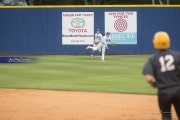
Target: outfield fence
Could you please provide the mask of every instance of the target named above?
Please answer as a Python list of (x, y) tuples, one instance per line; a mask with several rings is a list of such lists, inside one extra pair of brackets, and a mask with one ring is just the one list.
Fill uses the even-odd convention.
[(109, 49), (106, 54), (143, 54), (155, 52), (152, 46), (152, 37), (155, 32), (162, 30), (167, 31), (170, 35), (172, 40), (171, 45), (172, 49), (180, 51), (180, 35), (178, 30), (180, 27), (180, 6), (161, 6), (133, 5), (131, 6), (107, 5), (105, 6), (37, 6), (15, 7), (0, 7), (0, 54), (25, 54), (29, 55), (34, 54), (89, 54), (89, 52), (85, 49), (87, 45), (92, 44), (94, 34), (96, 29), (100, 29), (103, 35), (108, 31), (111, 32), (112, 38), (116, 44), (115, 46), (109, 45)]

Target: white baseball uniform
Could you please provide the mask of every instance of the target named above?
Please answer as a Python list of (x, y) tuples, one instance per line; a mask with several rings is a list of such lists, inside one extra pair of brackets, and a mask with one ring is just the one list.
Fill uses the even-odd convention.
[[(93, 46), (95, 47), (102, 41), (102, 37), (103, 37), (101, 33), (95, 33), (95, 36), (93, 37), (95, 37)], [(98, 49), (100, 53), (101, 49), (101, 48)]]
[(110, 41), (110, 35), (107, 35), (107, 34), (101, 38), (103, 39), (96, 45), (98, 46), (89, 46), (85, 49), (92, 49), (94, 51), (101, 49), (102, 49), (101, 60), (104, 61), (106, 48), (108, 48), (107, 43), (107, 41)]

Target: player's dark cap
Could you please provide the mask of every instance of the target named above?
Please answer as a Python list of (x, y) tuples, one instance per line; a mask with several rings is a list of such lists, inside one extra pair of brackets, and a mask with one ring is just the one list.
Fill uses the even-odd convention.
[(107, 32), (105, 33), (110, 35), (110, 32)]

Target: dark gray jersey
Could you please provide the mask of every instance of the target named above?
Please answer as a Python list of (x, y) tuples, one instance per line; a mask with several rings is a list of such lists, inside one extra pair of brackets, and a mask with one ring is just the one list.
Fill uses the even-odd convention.
[(146, 75), (148, 74), (154, 76), (156, 83), (157, 87), (159, 88), (163, 88), (172, 86), (180, 84), (180, 53), (173, 51), (169, 50), (165, 50), (163, 51), (159, 51), (151, 56), (146, 63), (143, 70), (143, 74)]

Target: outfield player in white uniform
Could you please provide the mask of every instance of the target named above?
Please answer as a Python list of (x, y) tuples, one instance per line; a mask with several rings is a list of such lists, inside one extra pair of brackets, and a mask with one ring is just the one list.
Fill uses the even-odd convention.
[[(102, 35), (100, 31), (100, 29), (97, 29), (95, 34), (94, 37), (93, 47), (95, 47), (99, 44), (102, 39), (103, 36)], [(94, 54), (95, 51), (93, 49), (91, 52), (91, 60), (93, 58)], [(99, 48), (98, 51), (101, 52), (101, 48)]]
[(110, 39), (110, 34), (108, 31), (105, 36), (103, 36), (102, 40), (99, 42), (97, 46), (87, 46), (86, 50), (87, 49), (92, 49), (94, 51), (101, 49), (102, 49), (101, 60), (104, 61), (105, 57), (105, 52), (107, 48), (108, 50), (107, 41), (108, 41), (112, 43), (113, 44)]

